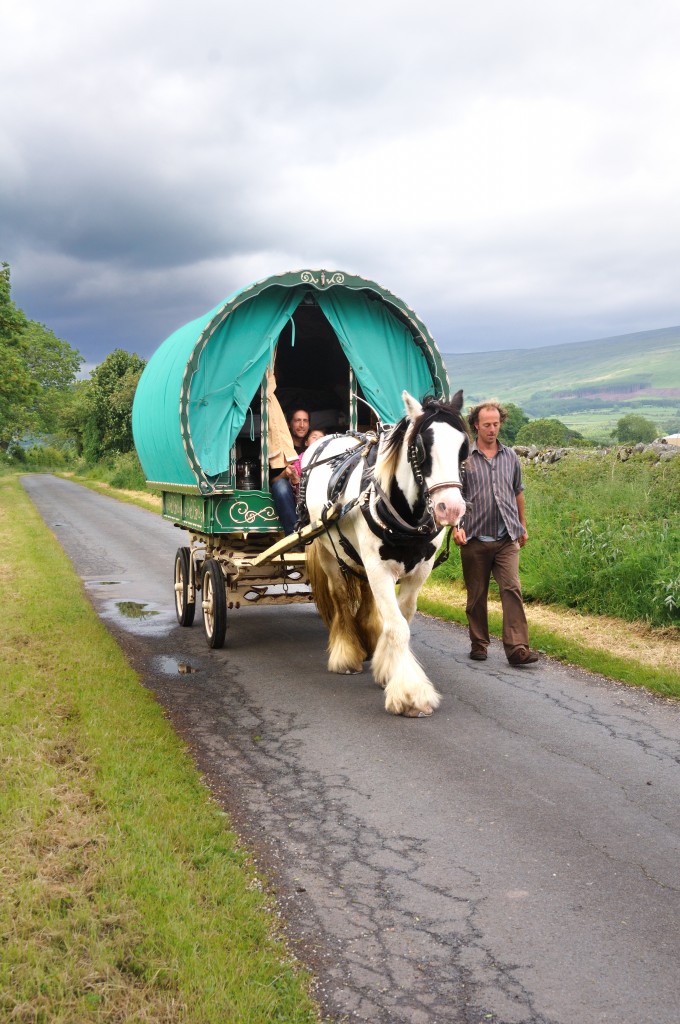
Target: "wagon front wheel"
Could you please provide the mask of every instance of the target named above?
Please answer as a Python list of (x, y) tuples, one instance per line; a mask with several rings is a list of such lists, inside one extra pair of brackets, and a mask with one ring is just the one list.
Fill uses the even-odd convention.
[(203, 621), (205, 635), (209, 646), (214, 649), (222, 648), (225, 641), (227, 621), (227, 607), (224, 577), (219, 563), (214, 559), (208, 559), (203, 564), (201, 573)]
[[(191, 626), (194, 620), (195, 612), (195, 592), (192, 585), (192, 574), (193, 570), (191, 552), (188, 547), (180, 547), (176, 553), (174, 575), (175, 607), (178, 621), (181, 626)], [(193, 595), (193, 599), (189, 599), (190, 590)]]

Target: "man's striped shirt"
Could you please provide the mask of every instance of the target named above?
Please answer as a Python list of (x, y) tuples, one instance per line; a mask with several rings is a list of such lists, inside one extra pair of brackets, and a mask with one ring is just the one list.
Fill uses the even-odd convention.
[(509, 535), (512, 540), (518, 540), (525, 532), (519, 520), (516, 497), (524, 488), (521, 477), (521, 469), (518, 457), (514, 451), (498, 442), (498, 452), (492, 459), (488, 459), (473, 442), (465, 468), (462, 494), (469, 506), (462, 522), (468, 539), (475, 537), (481, 540), (492, 540), (501, 539)]

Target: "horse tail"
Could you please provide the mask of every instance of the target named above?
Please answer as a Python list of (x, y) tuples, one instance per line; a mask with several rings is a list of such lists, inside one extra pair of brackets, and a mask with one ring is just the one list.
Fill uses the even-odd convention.
[(362, 603), (362, 580), (351, 575), (345, 575), (339, 572), (334, 575), (333, 590), (329, 584), (329, 577), (320, 557), (320, 541), (315, 541), (307, 547), (306, 566), (313, 597), (318, 611), (325, 625), (330, 629), (334, 619), (336, 605), (341, 602), (348, 610), (355, 616)]
[(361, 581), (361, 604), (358, 610), (356, 624), (359, 637), (368, 657), (372, 657), (378, 642), (383, 626), (383, 620), (368, 581)]

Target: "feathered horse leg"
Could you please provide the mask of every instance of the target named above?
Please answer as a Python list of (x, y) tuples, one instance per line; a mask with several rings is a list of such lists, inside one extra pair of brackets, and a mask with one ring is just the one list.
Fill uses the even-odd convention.
[(407, 623), (411, 622), (417, 608), (417, 600), (420, 590), (430, 574), (431, 568), (431, 560), (420, 564), (406, 577), (400, 583), (398, 595), (398, 606)]
[(383, 626), (372, 661), (372, 670), (376, 683), (385, 689), (385, 708), (391, 713), (410, 717), (429, 716), (440, 704), (440, 697), (410, 649), (410, 626), (401, 611), (396, 597), (394, 580), (380, 570), (372, 575), (367, 567), (372, 590), (382, 613)]

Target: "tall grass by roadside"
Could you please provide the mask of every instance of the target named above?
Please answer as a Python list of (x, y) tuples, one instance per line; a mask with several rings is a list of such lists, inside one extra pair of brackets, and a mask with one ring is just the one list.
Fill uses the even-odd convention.
[(81, 463), (76, 468), (76, 476), (84, 478), (104, 482), (117, 489), (145, 492), (147, 487), (144, 473), (138, 459), (136, 452), (128, 452), (92, 466), (88, 466)]
[[(635, 455), (623, 462), (614, 454), (569, 455), (561, 462), (528, 466), (524, 468), (529, 541), (521, 555), (522, 586), (526, 600), (562, 605), (586, 613), (612, 615), (630, 621), (643, 621), (655, 626), (680, 626), (680, 458), (658, 463), (645, 454)], [(455, 554), (436, 574), (438, 579), (450, 578), (461, 579), (460, 560)]]
[(30, 448), (15, 448), (11, 460), (0, 462), (0, 474), (20, 472), (44, 472), (67, 473), (85, 481), (103, 482), (117, 489), (143, 492), (148, 490), (143, 470), (135, 451), (115, 455), (95, 464), (91, 465), (68, 448), (51, 445), (36, 444)]
[(0, 636), (3, 670), (0, 680), (0, 748), (2, 752), (0, 892), (0, 1019), (36, 1024), (105, 1024), (124, 1021), (196, 1024), (310, 1022), (319, 1019), (305, 977), (276, 933), (271, 905), (225, 817), (203, 787), (186, 750), (88, 604), (63, 552), (48, 532), (14, 476), (0, 477), (0, 590), (4, 628)]

